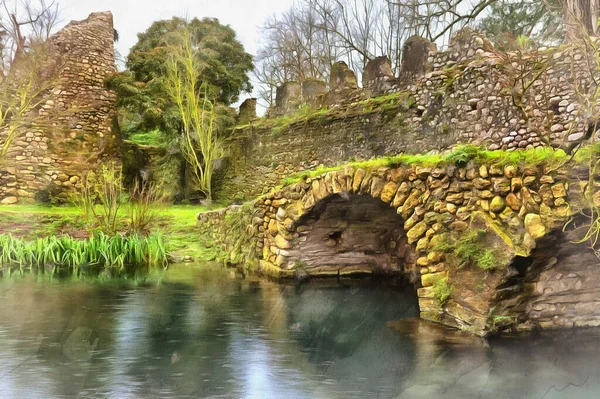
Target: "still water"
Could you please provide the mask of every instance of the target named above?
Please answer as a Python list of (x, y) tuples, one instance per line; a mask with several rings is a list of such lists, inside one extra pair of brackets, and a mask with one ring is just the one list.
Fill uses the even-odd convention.
[(600, 398), (600, 330), (573, 331), (534, 337), (504, 338), (485, 341), (410, 320), (419, 314), (414, 292), (405, 286), (374, 281), (320, 281), (299, 285), (283, 285), (240, 278), (221, 268), (183, 266), (131, 279), (95, 277), (4, 276), (0, 281), (0, 398), (163, 398), (180, 397), (203, 398), (512, 398)]

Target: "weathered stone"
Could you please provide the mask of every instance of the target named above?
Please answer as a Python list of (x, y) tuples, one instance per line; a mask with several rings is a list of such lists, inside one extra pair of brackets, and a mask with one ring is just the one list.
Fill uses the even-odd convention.
[(492, 184), (490, 180), (481, 178), (475, 178), (473, 181), (473, 186), (478, 189), (482, 190), (491, 187), (491, 183)]
[(278, 208), (276, 214), (276, 219), (279, 221), (284, 221), (287, 215), (287, 211), (283, 208)]
[(558, 184), (554, 184), (551, 188), (554, 198), (559, 198), (566, 197), (567, 193), (565, 187), (562, 183), (556, 183)]
[(405, 87), (415, 82), (428, 71), (431, 67), (428, 61), (429, 54), (436, 51), (436, 46), (431, 42), (419, 36), (412, 36), (405, 40), (402, 52), (401, 71), (399, 79)]
[(512, 192), (507, 195), (506, 200), (507, 205), (513, 210), (515, 211), (519, 211), (522, 205), (520, 199)]
[(276, 235), (274, 241), (275, 245), (280, 249), (288, 249), (293, 248), (293, 246), (291, 242), (282, 236), (280, 235)]
[(428, 228), (425, 222), (420, 222), (414, 225), (407, 233), (408, 243), (411, 244), (415, 242), (424, 235)]
[(537, 180), (535, 176), (527, 176), (523, 179), (522, 183), (523, 185), (528, 187), (533, 185)]
[(399, 187), (399, 185), (393, 181), (391, 181), (386, 184), (383, 188), (381, 194), (381, 200), (387, 203), (390, 203), (394, 198)]
[(467, 230), (468, 226), (469, 226), (468, 223), (467, 223), (463, 221), (455, 221), (450, 224), (450, 229), (457, 231), (462, 231)]
[(490, 204), (490, 211), (497, 213), (498, 213), (502, 212), (505, 208), (506, 206), (506, 202), (504, 198), (500, 196), (495, 196), (492, 200)]
[(373, 197), (376, 198), (380, 197), (381, 194), (386, 183), (384, 179), (378, 177), (374, 177), (372, 180), (371, 185), (370, 192)]
[(481, 165), (479, 168), (479, 175), (483, 178), (487, 178), (489, 176), (488, 171), (488, 169), (486, 165)]
[(446, 277), (446, 273), (444, 272), (440, 272), (438, 273), (434, 273), (423, 275), (421, 277), (421, 282), (424, 288), (425, 287), (432, 286), (436, 282), (441, 279)]
[(465, 195), (461, 192), (458, 193), (450, 194), (446, 197), (446, 201), (453, 204), (457, 204), (458, 205), (463, 203), (464, 196)]
[(517, 192), (523, 187), (523, 183), (522, 178), (518, 177), (515, 177), (511, 179), (511, 191), (513, 192)]
[(1, 201), (0, 202), (2, 204), (14, 204), (18, 202), (18, 201), (17, 197), (13, 196), (8, 196), (10, 197), (6, 197)]
[(301, 85), (297, 82), (289, 81), (284, 83), (276, 89), (275, 109), (278, 115), (283, 115), (288, 114), (294, 111), (300, 107), (301, 101)]
[(546, 228), (542, 221), (541, 217), (536, 214), (530, 213), (525, 216), (524, 224), (527, 231), (532, 238), (535, 239), (543, 237), (546, 233)]
[(504, 167), (504, 176), (510, 179), (516, 176), (517, 172), (517, 168), (515, 166), (511, 165), (508, 165)]
[(356, 193), (358, 193), (363, 180), (366, 174), (365, 170), (361, 168), (358, 168), (354, 174), (352, 185), (352, 191)]
[(331, 91), (337, 91), (356, 90), (358, 87), (357, 80), (356, 76), (353, 71), (349, 69), (348, 65), (344, 61), (340, 61), (333, 64), (331, 68), (330, 75), (330, 79), (329, 86)]
[(506, 178), (502, 177), (503, 178), (492, 178), (493, 191), (498, 194), (505, 195), (511, 191), (511, 185), (510, 181)]

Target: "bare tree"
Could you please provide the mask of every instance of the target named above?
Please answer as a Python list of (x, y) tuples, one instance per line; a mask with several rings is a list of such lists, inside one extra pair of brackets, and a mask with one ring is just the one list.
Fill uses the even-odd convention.
[(587, 35), (596, 36), (599, 32), (598, 25), (598, 21), (600, 17), (600, 0), (562, 0), (564, 20), (567, 38), (571, 40), (580, 39), (582, 34)]
[(274, 99), (274, 88), (286, 81), (301, 81), (309, 79), (324, 79), (328, 77), (331, 66), (335, 61), (344, 56), (344, 50), (336, 42), (330, 31), (323, 29), (325, 22), (316, 11), (314, 6), (315, 0), (305, 0), (282, 14), (270, 17), (262, 28), (264, 38), (262, 46), (256, 58), (255, 77), (261, 84), (259, 91), (260, 98), (269, 106)]
[(44, 100), (44, 94), (52, 87), (56, 80), (59, 67), (58, 63), (49, 63), (50, 51), (47, 41), (58, 19), (58, 5), (54, 3), (47, 4), (44, 0), (40, 0), (35, 5), (28, 0), (12, 6), (5, 0), (0, 0), (0, 50), (2, 54), (2, 62), (0, 66), (0, 161), (5, 157), (14, 141), (22, 132), (22, 127), (28, 119), (36, 116), (34, 110), (38, 108)]
[(13, 63), (26, 52), (36, 45), (43, 43), (49, 38), (58, 21), (59, 13), (58, 3), (53, 0), (49, 3), (45, 0), (39, 0), (35, 3), (31, 0), (9, 2), (8, 0), (0, 0), (0, 5), (2, 8), (0, 12), (0, 31), (4, 35), (3, 46), (4, 58)]

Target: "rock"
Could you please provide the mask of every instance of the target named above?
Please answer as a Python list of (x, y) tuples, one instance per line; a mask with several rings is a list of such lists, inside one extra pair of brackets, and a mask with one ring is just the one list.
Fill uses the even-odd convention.
[(522, 180), (522, 184), (525, 186), (532, 186), (536, 181), (537, 180), (535, 176), (527, 176)]
[(424, 287), (433, 286), (435, 282), (436, 282), (441, 279), (446, 277), (446, 273), (444, 272), (437, 272), (439, 273), (434, 273), (426, 274), (422, 275), (421, 278), (422, 286)]
[(507, 165), (504, 169), (504, 176), (510, 179), (516, 176), (517, 172), (517, 168), (515, 166), (511, 165)]
[(565, 188), (563, 184), (561, 183), (556, 183), (558, 184), (554, 184), (551, 188), (554, 198), (562, 198), (567, 196), (567, 193)]
[(551, 176), (547, 175), (543, 175), (540, 179), (540, 183), (543, 184), (553, 184), (554, 182), (554, 178)]
[(454, 221), (449, 226), (451, 230), (458, 231), (463, 231), (467, 229), (469, 225), (468, 224), (467, 222), (461, 221)]
[(490, 204), (490, 211), (497, 213), (498, 213), (502, 212), (505, 208), (506, 206), (506, 202), (504, 198), (500, 196), (495, 196), (492, 200)]
[(581, 140), (584, 136), (585, 134), (582, 132), (578, 133), (574, 133), (569, 135), (567, 139), (570, 142), (575, 142)]
[(424, 235), (428, 228), (428, 227), (425, 222), (422, 221), (414, 225), (407, 233), (407, 235), (408, 243), (411, 244), (415, 242), (419, 239)]
[(1, 202), (0, 200), (0, 204), (6, 204), (4, 205), (10, 204), (14, 204), (18, 202), (18, 201), (17, 197), (13, 196), (11, 196), (4, 198)]
[(483, 178), (487, 178), (489, 176), (487, 166), (483, 165), (482, 164), (479, 168), (479, 175)]
[(364, 177), (365, 177), (366, 173), (365, 169), (360, 168), (358, 169), (357, 169), (354, 175), (352, 185), (352, 191), (356, 193), (358, 193), (359, 190)]
[(511, 191), (514, 192), (519, 192), (523, 185), (523, 181), (522, 178), (518, 177), (515, 177), (511, 179)]
[(278, 234), (275, 238), (275, 240), (274, 241), (276, 246), (280, 249), (289, 249), (293, 248), (293, 246), (291, 242), (282, 236)]
[(287, 214), (286, 210), (282, 207), (278, 208), (276, 216), (276, 217), (278, 221), (282, 221), (285, 220)]
[(500, 177), (502, 178), (492, 178), (493, 191), (499, 194), (504, 195), (508, 194), (511, 190), (511, 185), (510, 180), (504, 177)]
[(519, 211), (521, 207), (521, 202), (515, 194), (511, 192), (507, 195), (506, 200), (507, 205), (513, 210), (515, 211)]
[(457, 193), (454, 193), (448, 194), (447, 198), (446, 196), (446, 201), (450, 203), (459, 205), (463, 203), (464, 196), (465, 195), (461, 192)]
[(480, 190), (486, 189), (489, 187), (491, 187), (491, 183), (492, 184), (490, 180), (482, 178), (477, 178), (473, 179), (473, 186), (476, 188)]
[(541, 217), (536, 214), (530, 213), (525, 216), (524, 224), (527, 231), (532, 238), (535, 239), (543, 237), (546, 233), (546, 228), (542, 221)]
[(374, 198), (378, 198), (381, 194), (385, 185), (386, 184), (384, 179), (378, 177), (374, 177), (372, 180), (370, 189), (370, 193)]
[(427, 257), (421, 257), (417, 259), (417, 265), (420, 266), (427, 266), (429, 263), (429, 261)]

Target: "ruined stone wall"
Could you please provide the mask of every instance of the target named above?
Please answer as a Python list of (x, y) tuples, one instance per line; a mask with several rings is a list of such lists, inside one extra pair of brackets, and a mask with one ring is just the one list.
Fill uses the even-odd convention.
[(92, 13), (85, 21), (73, 21), (49, 39), (51, 62), (58, 70), (55, 83), (46, 94), (43, 102), (32, 122), (21, 127), (19, 137), (14, 141), (0, 167), (0, 198), (3, 203), (14, 203), (18, 201), (33, 202), (36, 196), (44, 197), (46, 192), (60, 199), (67, 199), (67, 194), (88, 170), (98, 169), (99, 165), (111, 159), (118, 162), (120, 158), (120, 135), (116, 121), (115, 94), (104, 87), (104, 80), (115, 72), (113, 19), (110, 12)]
[[(589, 110), (582, 106), (595, 91), (590, 72), (597, 75), (587, 56), (578, 46), (505, 53), (498, 51), (484, 36), (466, 29), (454, 37), (448, 50), (439, 52), (413, 38), (411, 47), (429, 55), (416, 57), (425, 64), (404, 66), (409, 71), (392, 80), (384, 61), (379, 58), (366, 68), (365, 89), (352, 89), (350, 72), (339, 65), (342, 85), (321, 97), (321, 105), (327, 106), (308, 115), (288, 113), (287, 117), (255, 123), (239, 128), (236, 133), (240, 139), (233, 144), (230, 169), (225, 185), (217, 190), (217, 197), (226, 200), (237, 198), (251, 198), (278, 184), (283, 177), (322, 165), (333, 166), (351, 161), (404, 153), (420, 153), (444, 150), (458, 144), (482, 145), (491, 150), (500, 149), (510, 150), (546, 146), (570, 148), (588, 137), (593, 121), (588, 120)], [(286, 111), (298, 104), (298, 98), (290, 98), (281, 105)], [(404, 55), (412, 59), (409, 52)]]

